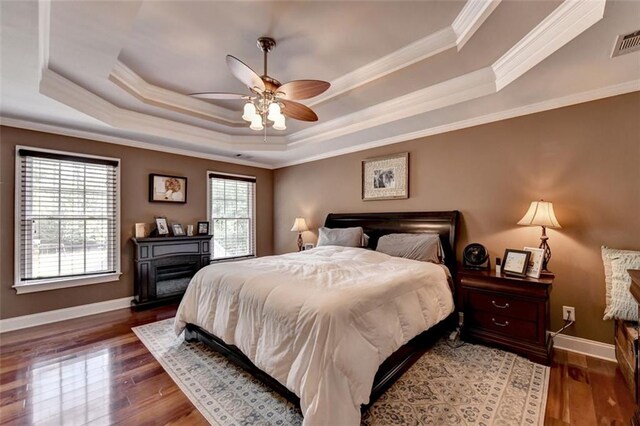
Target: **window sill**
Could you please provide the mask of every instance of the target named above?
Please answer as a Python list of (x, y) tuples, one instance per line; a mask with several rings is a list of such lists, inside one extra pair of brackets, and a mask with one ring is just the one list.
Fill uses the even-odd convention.
[(69, 278), (36, 280), (18, 283), (13, 286), (17, 293), (18, 294), (23, 294), (74, 287), (109, 282), (118, 281), (121, 274), (120, 272), (106, 274)]

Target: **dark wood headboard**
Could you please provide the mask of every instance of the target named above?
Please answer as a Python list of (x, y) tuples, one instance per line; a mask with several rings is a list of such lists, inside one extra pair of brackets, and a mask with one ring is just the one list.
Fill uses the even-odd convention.
[(347, 213), (343, 214), (335, 213), (328, 214), (324, 226), (330, 228), (362, 227), (365, 233), (370, 237), (369, 248), (375, 249), (381, 236), (394, 233), (439, 233), (445, 256), (445, 263), (455, 278), (457, 265), (456, 254), (457, 226), (460, 211), (431, 212), (370, 213)]

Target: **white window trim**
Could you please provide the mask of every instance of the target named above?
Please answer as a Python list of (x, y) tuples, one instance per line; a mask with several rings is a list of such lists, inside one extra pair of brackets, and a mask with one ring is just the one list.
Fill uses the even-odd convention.
[[(18, 294), (24, 294), (79, 286), (118, 281), (121, 274), (121, 211), (120, 158), (98, 156), (74, 152), (54, 150), (18, 145), (15, 148), (15, 167), (14, 174), (15, 178), (14, 201), (14, 283), (13, 287)], [(21, 213), (20, 208), (22, 196), (21, 190), (22, 186), (21, 162), (19, 154), (19, 149), (23, 149), (47, 153), (113, 161), (118, 163), (116, 170), (116, 227), (115, 268), (116, 272), (103, 274), (94, 274), (69, 277), (21, 281), (20, 276), (20, 255), (21, 251), (20, 226)]]
[[(256, 180), (255, 184), (252, 210), (253, 208), (252, 222), (252, 226), (255, 231), (254, 240), (254, 253), (255, 254), (236, 258), (228, 258), (214, 259), (213, 249), (211, 250), (210, 257), (210, 262), (228, 262), (239, 261), (257, 257), (257, 225), (256, 221), (257, 211), (256, 209), (257, 205), (257, 176), (228, 173), (212, 170), (207, 170), (206, 174), (207, 188), (207, 219), (210, 223), (209, 228), (209, 234), (212, 235), (213, 225), (211, 222), (211, 190), (209, 174), (213, 173), (216, 174), (234, 177), (255, 179)], [(211, 243), (211, 247), (213, 247), (213, 243)]]

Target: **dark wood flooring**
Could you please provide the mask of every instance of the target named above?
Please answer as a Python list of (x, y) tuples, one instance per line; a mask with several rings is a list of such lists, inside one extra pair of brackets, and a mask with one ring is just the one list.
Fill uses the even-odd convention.
[[(0, 423), (21, 425), (30, 424), (92, 424), (162, 425), (166, 424), (191, 425), (206, 424), (205, 420), (132, 332), (131, 327), (171, 317), (175, 315), (175, 307), (164, 307), (136, 313), (126, 309), (8, 333), (0, 334)], [(635, 407), (629, 390), (614, 363), (556, 350), (552, 368), (545, 424), (599, 425), (628, 424)]]

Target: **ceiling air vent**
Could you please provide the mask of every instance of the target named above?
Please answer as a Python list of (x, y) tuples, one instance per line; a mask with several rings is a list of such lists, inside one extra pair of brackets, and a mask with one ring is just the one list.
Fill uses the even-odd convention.
[(640, 30), (624, 35), (618, 35), (611, 57), (614, 57), (634, 52), (640, 50)]

